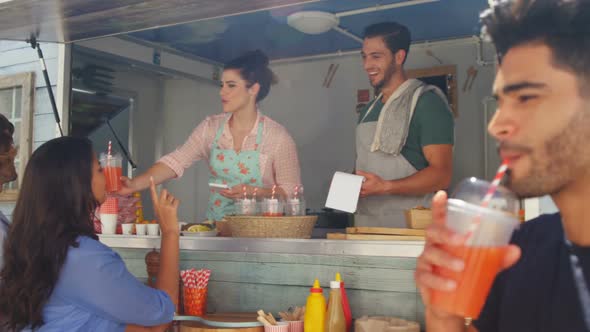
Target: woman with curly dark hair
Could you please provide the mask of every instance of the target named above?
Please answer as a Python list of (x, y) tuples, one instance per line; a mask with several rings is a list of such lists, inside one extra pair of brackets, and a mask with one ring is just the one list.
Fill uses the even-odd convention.
[(0, 330), (74, 331), (163, 331), (172, 319), (175, 310), (174, 299), (178, 299), (178, 228), (177, 215), (178, 201), (164, 190), (158, 198), (152, 183), (152, 197), (156, 214), (160, 222), (162, 233), (161, 268), (158, 276), (157, 289), (148, 288), (130, 274), (120, 256), (99, 241), (93, 230), (92, 214), (98, 204), (105, 201), (105, 177), (93, 151), (91, 141), (82, 138), (64, 137), (48, 141), (34, 152), (25, 170), (19, 197), (13, 215), (13, 219), (5, 245), (4, 266), (0, 273), (0, 315), (4, 323)]
[(210, 172), (209, 183), (228, 185), (227, 189), (210, 191), (207, 212), (207, 219), (217, 221), (234, 212), (234, 199), (243, 197), (244, 193), (261, 197), (271, 196), (274, 188), (281, 197), (293, 193), (301, 183), (300, 168), (296, 145), (289, 133), (283, 126), (262, 113), (259, 108), (259, 103), (267, 97), (276, 78), (269, 66), (269, 59), (262, 51), (258, 50), (243, 54), (225, 64), (220, 83), (220, 96), (223, 113), (209, 116), (196, 127), (183, 145), (163, 157), (144, 173), (132, 179), (122, 177), (122, 188), (118, 193), (125, 195), (148, 188), (151, 176), (157, 184), (181, 177), (186, 169), (198, 160), (207, 160)]

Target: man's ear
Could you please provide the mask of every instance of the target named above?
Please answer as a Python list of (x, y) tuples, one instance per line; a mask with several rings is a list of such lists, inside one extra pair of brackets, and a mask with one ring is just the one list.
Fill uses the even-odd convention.
[(398, 50), (395, 54), (395, 63), (398, 65), (403, 65), (407, 55), (407, 52), (404, 50)]

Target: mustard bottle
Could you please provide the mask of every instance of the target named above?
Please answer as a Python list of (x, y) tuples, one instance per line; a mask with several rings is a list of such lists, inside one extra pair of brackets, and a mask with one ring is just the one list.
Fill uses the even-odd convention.
[(318, 279), (315, 279), (313, 286), (310, 290), (310, 294), (307, 299), (305, 312), (304, 319), (304, 332), (325, 332), (326, 304), (322, 289), (320, 286)]
[(346, 322), (343, 309), (341, 291), (340, 287), (341, 283), (340, 281), (330, 281), (330, 294), (328, 304), (327, 315), (325, 323), (326, 325), (325, 332), (346, 332)]

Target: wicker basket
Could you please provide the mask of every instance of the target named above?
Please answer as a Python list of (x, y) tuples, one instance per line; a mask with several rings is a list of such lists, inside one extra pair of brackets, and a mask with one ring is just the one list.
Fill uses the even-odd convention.
[(291, 216), (275, 217), (253, 216), (226, 216), (225, 218), (228, 222), (232, 237), (265, 238), (295, 238), (308, 239), (310, 238), (317, 220), (317, 216)]

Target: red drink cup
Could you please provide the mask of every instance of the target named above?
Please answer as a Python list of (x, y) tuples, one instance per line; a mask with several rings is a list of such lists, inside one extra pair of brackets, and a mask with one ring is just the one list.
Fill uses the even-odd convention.
[(444, 246), (445, 250), (464, 260), (465, 264), (465, 269), (461, 272), (457, 272), (439, 268), (434, 270), (436, 273), (447, 278), (455, 280), (458, 284), (458, 288), (453, 292), (432, 291), (432, 302), (434, 306), (459, 315), (465, 317), (477, 318), (484, 304), (490, 289), (496, 276), (500, 270), (507, 246), (488, 247), (466, 246), (453, 247), (451, 246)]
[(105, 154), (101, 154), (100, 161), (106, 180), (106, 188), (107, 192), (116, 192), (121, 189), (122, 163), (122, 159), (121, 155), (117, 154), (109, 155)]
[(434, 273), (457, 282), (457, 288), (453, 291), (444, 291), (432, 290), (430, 299), (433, 307), (464, 317), (474, 318), (478, 317), (496, 276), (500, 272), (512, 233), (519, 223), (517, 215), (518, 207), (518, 201), (514, 195), (504, 188), (499, 187), (495, 196), (487, 207), (483, 207), (479, 202), (491, 184), (480, 180), (471, 179), (459, 185), (457, 189), (460, 193), (453, 195), (458, 198), (448, 200), (447, 227), (457, 233), (465, 236), (465, 243), (460, 246), (443, 245), (441, 248), (464, 261), (465, 267), (463, 271), (457, 272), (438, 267), (434, 269)]
[(184, 287), (183, 293), (184, 307), (184, 314), (191, 316), (197, 316), (201, 317), (205, 314), (206, 310), (207, 292), (207, 288), (194, 288)]

